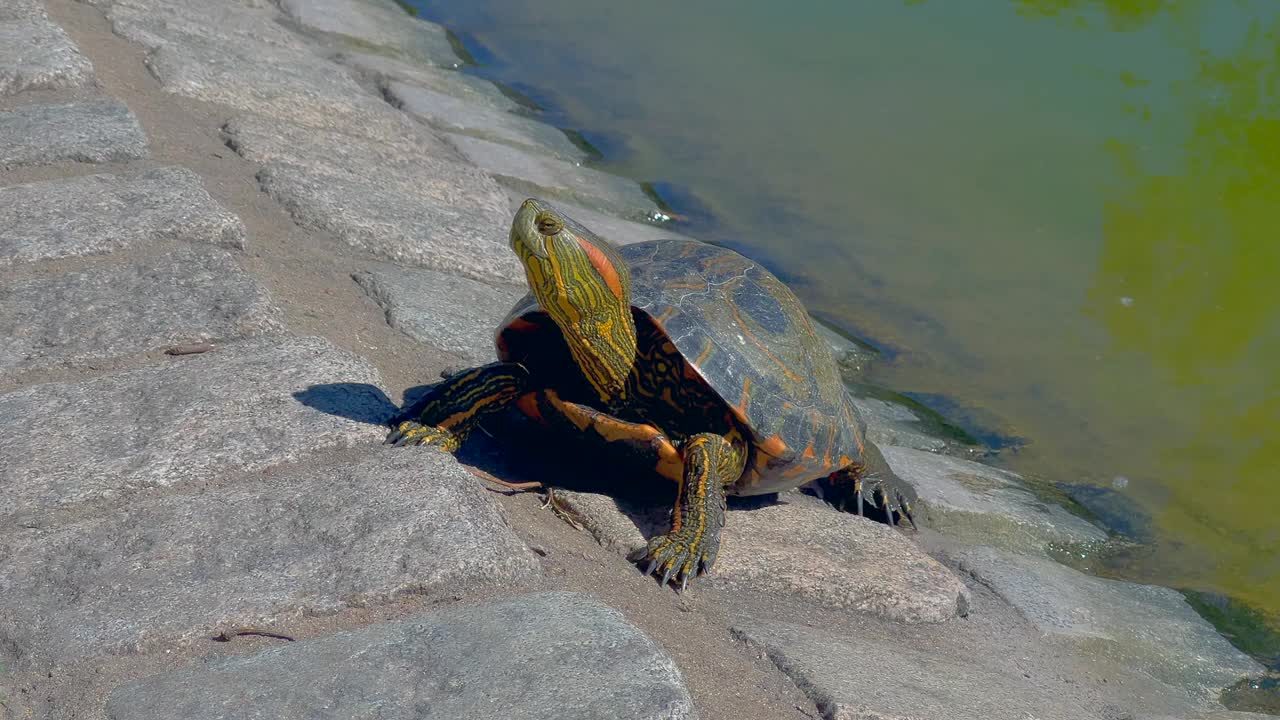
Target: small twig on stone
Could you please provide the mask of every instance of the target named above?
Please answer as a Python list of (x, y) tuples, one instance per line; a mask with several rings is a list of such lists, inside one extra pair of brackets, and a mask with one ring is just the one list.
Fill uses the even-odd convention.
[(176, 356), (205, 353), (214, 350), (215, 346), (209, 343), (193, 343), (189, 344), (177, 345), (168, 348), (164, 351), (166, 355)]
[(221, 642), (230, 642), (234, 637), (246, 635), (253, 635), (274, 638), (289, 641), (296, 641), (293, 637), (279, 633), (250, 626), (225, 630), (212, 638), (216, 641)]

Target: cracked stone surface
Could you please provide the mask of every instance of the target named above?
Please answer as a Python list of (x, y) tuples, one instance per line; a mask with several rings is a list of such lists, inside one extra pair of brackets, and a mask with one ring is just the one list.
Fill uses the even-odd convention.
[(448, 138), (469, 161), (493, 175), (516, 194), (567, 201), (607, 215), (633, 219), (646, 217), (659, 209), (634, 181), (507, 145), (469, 136), (450, 133)]
[[(939, 623), (969, 612), (969, 592), (952, 572), (926, 554), (901, 532), (880, 523), (841, 512), (808, 495), (792, 492), (782, 494), (777, 503), (746, 509), (730, 507), (722, 533), (720, 551), (714, 572), (696, 581), (770, 594), (797, 596), (818, 605), (867, 612), (907, 623)], [(556, 495), (600, 542), (624, 555), (644, 545), (647, 538), (670, 530), (670, 506), (659, 500), (644, 505), (599, 494), (557, 490)]]
[(74, 256), (99, 255), (151, 241), (167, 239), (206, 243), (243, 250), (246, 235), (242, 222), (210, 197), (198, 176), (183, 168), (169, 167), (127, 175), (101, 174), (0, 188), (0, 266)]
[(13, 110), (0, 112), (0, 169), (49, 164), (70, 161), (88, 163), (120, 162), (145, 158), (149, 154), (146, 136), (133, 113), (121, 103), (111, 98), (100, 98), (61, 104), (23, 106)]
[(411, 16), (401, 7), (391, 0), (280, 0), (281, 9), (302, 26), (316, 31), (354, 38), (362, 46), (370, 45), (445, 67), (458, 67), (462, 63), (455, 53), (443, 27)]
[(885, 459), (896, 474), (914, 485), (919, 495), (925, 524), (940, 532), (981, 543), (999, 544), (1014, 550), (1038, 552), (1051, 543), (1067, 544), (1104, 542), (1108, 537), (1103, 530), (1057, 505), (1043, 502), (1032, 494), (1015, 474), (978, 463), (908, 448), (881, 446)]
[(113, 0), (104, 11), (116, 34), (154, 50), (162, 48), (180, 52), (187, 48), (216, 48), (228, 54), (252, 55), (254, 47), (269, 46), (293, 50), (304, 50), (311, 46), (306, 40), (279, 23), (280, 13), (273, 8), (254, 8), (232, 3), (185, 2), (172, 0)]
[(228, 628), (286, 623), (289, 617), (331, 613), (347, 607), (377, 603), (405, 593), (447, 600), (484, 589), (521, 584), (541, 575), (536, 556), (516, 537), (488, 492), (448, 454), (386, 449), (360, 462), (243, 481), (228, 487), (198, 487), (189, 492), (144, 494), (50, 526), (7, 527), (0, 535), (0, 604), (10, 611), (0, 614), (0, 658), (11, 667), (57, 666), (81, 658), (137, 652), (162, 643), (167, 646), (204, 640)]
[(106, 711), (110, 720), (137, 720), (182, 717), (192, 720), (223, 718), (236, 709), (250, 707), (258, 717), (335, 719), (372, 712), (386, 720), (478, 718), (584, 720), (603, 718), (690, 720), (697, 717), (678, 667), (656, 644), (614, 611), (587, 594), (548, 591), (481, 605), (440, 610), (400, 622), (375, 625), (355, 631), (294, 643), (248, 657), (228, 658), (128, 684), (114, 691)]
[(496, 286), (442, 272), (385, 266), (354, 274), (354, 279), (384, 311), (390, 325), (416, 340), (457, 355), (468, 364), (478, 365), (496, 361), (493, 338), (497, 327), (517, 300), (524, 296), (525, 289), (513, 286)]
[(586, 153), (575, 146), (563, 132), (553, 126), (524, 117), (465, 100), (421, 85), (392, 81), (385, 87), (385, 93), (393, 103), (407, 112), (443, 130), (514, 145), (535, 153), (551, 154), (572, 162), (584, 160)]
[(55, 365), (69, 365), (163, 348), (174, 344), (229, 340), (283, 329), (282, 315), (260, 283), (243, 271), (228, 252), (216, 248), (180, 246), (124, 262), (58, 275), (19, 279), (0, 285), (0, 375)]
[(91, 63), (79, 50), (62, 29), (48, 20), (41, 5), (18, 0), (6, 0), (4, 8), (0, 8), (0, 97), (28, 90), (48, 90), (91, 86), (94, 81), (94, 71)]
[(1167, 588), (1092, 577), (1045, 558), (1024, 556), (986, 547), (947, 552), (962, 568), (1004, 598), (1046, 635), (1079, 644), (1089, 652), (1117, 659), (1175, 687), (1181, 687), (1211, 698), (1222, 688), (1246, 676), (1261, 674), (1263, 667), (1232, 646), (1190, 607), (1178, 592)]
[(366, 361), (320, 339), (266, 336), (227, 345), (206, 354), (172, 358), (160, 363), (83, 381), (42, 384), (0, 395), (0, 483), (7, 491), (0, 498), (0, 516), (32, 516), (52, 509), (147, 488), (197, 483), (234, 471), (250, 471), (288, 462), (316, 450), (380, 442), (386, 434), (385, 423), (394, 409), (379, 386), (378, 372)]
[(338, 62), (349, 67), (384, 91), (395, 81), (419, 86), (472, 103), (500, 111), (511, 112), (520, 110), (521, 106), (502, 92), (497, 86), (487, 80), (455, 70), (413, 63), (381, 55), (351, 51), (337, 54), (334, 59)]

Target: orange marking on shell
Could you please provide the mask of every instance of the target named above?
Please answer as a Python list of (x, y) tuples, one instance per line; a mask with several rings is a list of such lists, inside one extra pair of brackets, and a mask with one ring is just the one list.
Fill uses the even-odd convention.
[(852, 459), (848, 455), (841, 454), (838, 459), (840, 469), (848, 466), (852, 463)]
[(750, 390), (752, 382), (751, 378), (744, 378), (742, 396), (737, 408), (744, 416), (746, 414), (748, 405), (750, 398)]
[(580, 238), (576, 240), (585, 252), (589, 260), (616, 298), (622, 300), (624, 296), (621, 280), (616, 269), (611, 262), (598, 247)]
[(759, 451), (773, 458), (779, 457), (786, 452), (787, 447), (785, 442), (776, 434), (757, 443), (757, 447)]

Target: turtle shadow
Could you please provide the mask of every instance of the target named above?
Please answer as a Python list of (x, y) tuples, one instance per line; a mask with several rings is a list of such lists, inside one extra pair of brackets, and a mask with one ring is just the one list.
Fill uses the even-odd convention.
[(398, 409), (382, 389), (367, 383), (329, 383), (312, 385), (303, 390), (292, 393), (292, 397), (302, 404), (325, 413), (360, 423), (385, 426), (391, 421)]

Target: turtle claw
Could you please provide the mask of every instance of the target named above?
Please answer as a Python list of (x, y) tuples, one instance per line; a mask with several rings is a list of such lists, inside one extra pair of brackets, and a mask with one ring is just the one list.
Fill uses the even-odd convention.
[(662, 585), (666, 586), (674, 580), (678, 582), (681, 593), (686, 589), (690, 580), (697, 576), (706, 574), (713, 568), (718, 552), (718, 533), (712, 536), (695, 537), (694, 533), (682, 530), (652, 537), (645, 547), (634, 552), (628, 557), (631, 561), (639, 563), (648, 560), (643, 573), (647, 576), (661, 572)]
[(889, 524), (896, 526), (904, 518), (913, 530), (919, 530), (911, 510), (917, 495), (912, 487), (893, 478), (884, 479), (876, 477), (869, 477), (860, 483), (856, 493), (859, 515), (862, 515), (864, 501), (886, 513)]
[(389, 433), (384, 443), (395, 446), (429, 445), (437, 447), (448, 452), (453, 452), (461, 446), (461, 438), (450, 430), (438, 427), (427, 426), (412, 420), (402, 422)]

